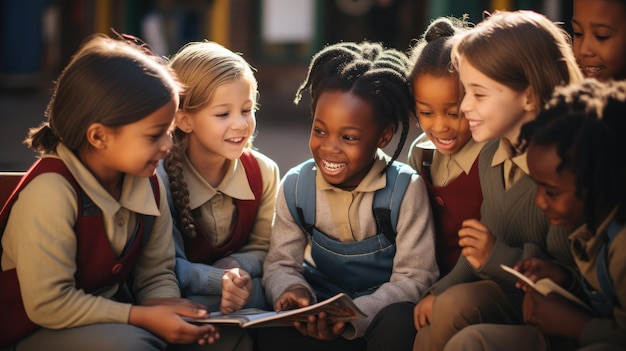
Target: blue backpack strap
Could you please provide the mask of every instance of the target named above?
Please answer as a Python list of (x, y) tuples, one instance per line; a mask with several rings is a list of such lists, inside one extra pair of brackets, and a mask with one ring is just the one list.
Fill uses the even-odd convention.
[(386, 169), (386, 186), (382, 189), (378, 190), (375, 195), (373, 207), (374, 215), (379, 232), (383, 233), (391, 243), (394, 243), (397, 234), (396, 230), (399, 216), (400, 207), (407, 188), (413, 174), (416, 174), (415, 170), (406, 164), (395, 161)]
[(622, 229), (623, 225), (614, 220), (610, 224), (608, 230), (608, 234), (600, 249), (597, 259), (597, 274), (600, 287), (606, 299), (610, 301), (615, 305), (616, 301), (615, 290), (613, 283), (608, 270), (608, 250), (613, 240)]
[(285, 175), (283, 186), (284, 193), (286, 202), (292, 217), (299, 226), (311, 236), (315, 221), (316, 192), (315, 179), (316, 176), (315, 163), (313, 159), (309, 159), (294, 167)]

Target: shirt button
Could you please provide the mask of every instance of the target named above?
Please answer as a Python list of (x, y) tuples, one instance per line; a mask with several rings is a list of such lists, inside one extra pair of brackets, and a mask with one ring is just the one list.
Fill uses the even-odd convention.
[(118, 226), (120, 226), (120, 227), (125, 225), (125, 220), (123, 218), (119, 218), (117, 221)]
[(435, 200), (438, 205), (443, 206), (444, 206), (445, 202), (444, 201), (441, 197), (437, 196), (436, 198), (435, 196)]
[(123, 267), (123, 264), (120, 263), (116, 263), (112, 268), (111, 272), (114, 274), (119, 274), (121, 271)]

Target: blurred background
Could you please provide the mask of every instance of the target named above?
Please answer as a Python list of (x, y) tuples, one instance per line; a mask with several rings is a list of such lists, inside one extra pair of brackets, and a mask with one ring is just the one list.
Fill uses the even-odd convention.
[[(462, 16), (468, 13), (470, 22), (479, 23), (484, 11), (528, 9), (543, 13), (555, 22), (562, 22), (564, 29), (570, 31), (571, 0), (254, 0), (0, 0), (0, 171), (25, 171), (37, 156), (22, 143), (29, 129), (44, 121), (44, 113), (55, 79), (84, 39), (90, 34), (99, 32), (111, 35), (111, 28), (121, 33), (129, 33), (144, 39), (158, 55), (169, 57), (188, 41), (213, 40), (241, 54), (257, 71), (260, 93), (260, 109), (257, 113), (257, 133), (254, 145), (278, 163), (283, 174), (291, 167), (310, 157), (308, 146), (310, 116), (309, 99), (305, 98), (296, 106), (293, 101), (296, 90), (305, 77), (310, 58), (328, 43), (369, 40), (382, 42), (386, 46), (406, 52), (433, 19), (440, 16)], [(400, 159), (405, 162), (409, 143), (420, 133), (414, 124)], [(392, 153), (397, 143), (392, 141), (387, 152)]]

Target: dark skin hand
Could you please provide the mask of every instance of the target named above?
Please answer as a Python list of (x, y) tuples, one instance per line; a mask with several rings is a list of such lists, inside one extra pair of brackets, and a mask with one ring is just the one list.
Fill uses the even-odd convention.
[[(525, 291), (523, 306), (523, 318), (526, 323), (534, 325), (543, 333), (547, 335), (558, 335), (577, 340), (592, 316), (590, 313), (575, 305), (571, 302), (557, 294), (552, 293), (545, 297), (520, 280), (515, 285)], [(571, 284), (572, 277), (566, 269), (554, 263), (536, 258), (529, 258), (518, 262), (513, 268), (530, 278), (533, 282), (543, 278), (549, 278), (561, 286), (567, 286)]]
[[(340, 336), (345, 328), (345, 322), (332, 323), (326, 319), (327, 315), (323, 312), (317, 315), (311, 315), (307, 317), (307, 322), (294, 322), (294, 327), (303, 335), (309, 336), (321, 340), (333, 340)], [(299, 286), (294, 286), (283, 293), (276, 302), (274, 307), (276, 312), (309, 306), (312, 300), (312, 297), (306, 288)]]

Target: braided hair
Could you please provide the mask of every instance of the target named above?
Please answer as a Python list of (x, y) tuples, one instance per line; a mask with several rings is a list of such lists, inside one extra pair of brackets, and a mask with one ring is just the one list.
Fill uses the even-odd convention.
[(593, 79), (586, 79), (582, 83), (557, 88), (545, 108), (534, 121), (529, 122), (522, 127), (520, 138), (521, 146), (524, 150), (529, 145), (554, 146), (561, 161), (557, 168), (557, 172), (567, 169), (575, 173), (576, 196), (583, 201), (585, 221), (589, 230), (594, 232), (612, 208), (619, 207), (616, 219), (622, 223), (626, 222), (626, 187), (623, 180), (626, 176), (626, 143), (623, 136), (626, 131), (626, 81), (601, 83)]
[(405, 54), (397, 50), (384, 48), (381, 43), (364, 42), (360, 43), (342, 42), (325, 47), (313, 57), (305, 80), (298, 89), (294, 100), (296, 104), (301, 100), (302, 94), (308, 88), (312, 97), (311, 106), (311, 111), (314, 116), (318, 99), (323, 92), (330, 90), (336, 90), (349, 92), (368, 102), (372, 105), (376, 122), (381, 127), (393, 126), (394, 135), (400, 124), (402, 128), (399, 142), (393, 155), (387, 167), (400, 155), (408, 134), (410, 116), (415, 114), (415, 109), (407, 80), (408, 66), (408, 59)]
[[(176, 74), (185, 88), (184, 94), (181, 93), (179, 110), (191, 113), (195, 113), (205, 107), (210, 103), (215, 91), (220, 86), (241, 79), (245, 80), (250, 83), (255, 98), (258, 98), (258, 86), (253, 69), (242, 56), (214, 42), (205, 41), (203, 42), (191, 42), (182, 47), (169, 61), (169, 65)], [(174, 145), (164, 160), (164, 168), (168, 176), (170, 189), (174, 205), (178, 215), (175, 219), (181, 232), (188, 237), (195, 237), (197, 233), (195, 223), (189, 203), (189, 191), (183, 175), (183, 167), (188, 144), (188, 134), (175, 125), (171, 131), (172, 140)], [(252, 138), (250, 138), (246, 147), (252, 147)], [(257, 101), (254, 101), (253, 111), (257, 108)]]

